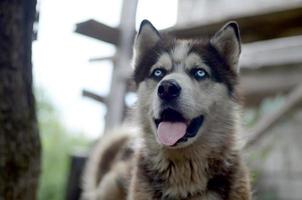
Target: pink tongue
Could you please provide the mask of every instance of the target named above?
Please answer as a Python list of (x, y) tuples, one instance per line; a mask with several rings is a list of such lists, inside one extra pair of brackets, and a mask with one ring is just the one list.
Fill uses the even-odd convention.
[(181, 122), (161, 122), (158, 127), (157, 132), (159, 139), (160, 142), (165, 145), (170, 146), (174, 145), (178, 140), (184, 136), (186, 132), (187, 126), (185, 123)]

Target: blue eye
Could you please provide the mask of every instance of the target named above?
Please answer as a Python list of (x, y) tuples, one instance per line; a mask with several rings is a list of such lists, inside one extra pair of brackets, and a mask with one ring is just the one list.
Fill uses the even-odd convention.
[(151, 75), (151, 77), (155, 78), (156, 79), (160, 79), (166, 75), (166, 71), (163, 69), (158, 68), (154, 69)]
[(191, 72), (193, 76), (196, 80), (201, 80), (207, 78), (208, 76), (207, 72), (203, 69), (199, 68), (200, 69), (196, 68), (191, 71)]

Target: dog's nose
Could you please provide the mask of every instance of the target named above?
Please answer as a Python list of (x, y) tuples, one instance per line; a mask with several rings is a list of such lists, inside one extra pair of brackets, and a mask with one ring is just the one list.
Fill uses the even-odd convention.
[(175, 80), (171, 79), (172, 80), (163, 80), (160, 84), (158, 88), (158, 95), (162, 100), (166, 100), (167, 101), (172, 100), (176, 98), (180, 95), (181, 89), (181, 88), (177, 82)]

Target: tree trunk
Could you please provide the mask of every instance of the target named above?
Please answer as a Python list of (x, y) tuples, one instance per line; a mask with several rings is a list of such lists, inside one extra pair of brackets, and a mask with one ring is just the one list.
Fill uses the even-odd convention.
[(36, 12), (36, 0), (1, 0), (0, 3), (0, 200), (5, 199), (28, 199), (32, 200), (36, 199), (36, 194), (40, 169), (40, 140), (37, 126), (35, 110), (35, 103), (32, 91), (32, 76), (31, 49), (33, 30), (33, 24)]

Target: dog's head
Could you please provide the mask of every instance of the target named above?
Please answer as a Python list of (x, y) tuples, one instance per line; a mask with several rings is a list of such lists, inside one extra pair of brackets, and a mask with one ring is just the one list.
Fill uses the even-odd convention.
[(238, 76), (238, 69), (237, 65), (241, 49), (238, 25), (234, 22), (230, 22), (220, 29), (212, 38), (197, 40), (181, 40), (161, 35), (148, 20), (144, 20), (141, 25), (134, 44), (134, 78), (138, 86), (138, 99), (139, 119), (143, 125), (149, 139), (155, 141), (159, 145), (166, 148), (179, 148), (187, 146), (199, 140), (205, 140), (212, 141), (219, 140), (219, 134), (223, 134), (233, 128), (233, 111), (237, 104), (236, 93), (236, 88)]

